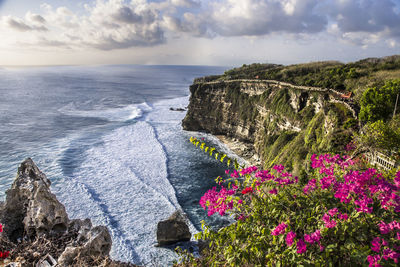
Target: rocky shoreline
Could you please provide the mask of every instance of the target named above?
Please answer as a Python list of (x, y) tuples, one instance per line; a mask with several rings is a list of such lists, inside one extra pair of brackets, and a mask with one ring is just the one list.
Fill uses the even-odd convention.
[(225, 135), (215, 135), (215, 136), (220, 142), (224, 144), (233, 152), (245, 161), (245, 165), (248, 166), (253, 165), (257, 166), (261, 165), (261, 161), (257, 154), (254, 151), (253, 145), (244, 143), (239, 140), (232, 138), (229, 137)]
[(63, 204), (59, 202), (50, 189), (51, 182), (39, 169), (32, 160), (29, 158), (22, 162), (12, 186), (6, 193), (6, 201), (0, 204), (0, 222), (5, 230), (1, 233), (0, 242), (0, 249), (10, 251), (10, 256), (2, 263), (6, 266), (113, 266), (134, 266), (136, 265), (111, 260), (109, 254), (112, 244), (110, 233), (106, 226), (93, 226), (90, 219), (69, 219)]

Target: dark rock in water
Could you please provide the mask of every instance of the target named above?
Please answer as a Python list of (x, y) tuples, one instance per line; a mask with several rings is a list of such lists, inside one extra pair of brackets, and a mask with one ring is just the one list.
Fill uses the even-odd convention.
[(159, 246), (165, 246), (180, 242), (190, 241), (191, 235), (189, 228), (186, 221), (187, 221), (185, 217), (181, 211), (176, 211), (166, 220), (159, 222), (157, 226), (157, 240)]
[(170, 110), (173, 111), (181, 111), (181, 112), (186, 110), (183, 108), (174, 108), (170, 107)]
[[(84, 265), (93, 263), (93, 259), (103, 259), (109, 263), (113, 262), (109, 258), (112, 242), (108, 229), (104, 226), (99, 226), (93, 227), (90, 219), (82, 220), (77, 219), (73, 220), (69, 220), (64, 205), (58, 201), (56, 197), (50, 190), (51, 181), (47, 179), (45, 174), (41, 172), (31, 159), (27, 158), (19, 167), (17, 176), (11, 188), (6, 193), (6, 201), (0, 206), (0, 221), (3, 225), (3, 237), (13, 243), (15, 247), (10, 255), (16, 259), (18, 254), (23, 258), (25, 263), (28, 264), (35, 262), (35, 258), (42, 257), (50, 253), (58, 262), (58, 266)], [(46, 243), (46, 247), (40, 245)], [(19, 243), (20, 240), (26, 241)], [(35, 257), (31, 258), (34, 253)]]

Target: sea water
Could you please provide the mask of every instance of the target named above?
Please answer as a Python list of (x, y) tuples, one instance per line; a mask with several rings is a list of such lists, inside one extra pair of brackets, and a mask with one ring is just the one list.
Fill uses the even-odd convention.
[(201, 196), (215, 184), (213, 179), (222, 174), (225, 167), (190, 145), (189, 136), (198, 135), (225, 152), (230, 152), (211, 135), (182, 131), (181, 123), (186, 113), (169, 109), (186, 108), (189, 100), (189, 86), (195, 77), (222, 73), (227, 68), (202, 66), (154, 66), (114, 65), (89, 67), (75, 66), (0, 69), (0, 198), (4, 199), (5, 193), (12, 183), (19, 163), (30, 156), (52, 182), (52, 190), (66, 207), (70, 218), (90, 218), (95, 225), (106, 225), (111, 232), (113, 243), (111, 254), (112, 258), (137, 264), (163, 266), (170, 265), (177, 256), (173, 250), (155, 247), (157, 222), (166, 218), (178, 209), (183, 209), (188, 215), (192, 233), (200, 230), (201, 220), (205, 219), (208, 224), (217, 227), (226, 223), (226, 219), (216, 216), (208, 217), (198, 203)]

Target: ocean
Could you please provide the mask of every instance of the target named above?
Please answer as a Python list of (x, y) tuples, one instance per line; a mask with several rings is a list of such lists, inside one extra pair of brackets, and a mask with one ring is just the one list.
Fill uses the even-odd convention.
[(178, 209), (182, 209), (188, 214), (191, 232), (199, 231), (202, 219), (210, 225), (218, 227), (227, 223), (227, 219), (216, 216), (208, 217), (199, 204), (200, 197), (215, 184), (214, 179), (224, 173), (224, 166), (193, 147), (189, 140), (191, 135), (203, 137), (220, 150), (231, 153), (211, 135), (182, 131), (181, 123), (186, 113), (169, 109), (186, 108), (189, 100), (189, 86), (195, 77), (224, 73), (225, 67), (195, 66), (159, 66), (111, 65), (107, 66), (70, 66), (15, 68), (0, 68), (0, 198), (4, 200), (6, 191), (11, 185), (15, 177), (18, 165), (27, 157), (31, 157), (52, 182), (51, 190), (66, 207), (70, 218), (90, 218), (94, 225), (107, 225), (113, 240), (111, 255), (113, 259), (146, 265), (169, 266), (177, 256), (171, 249), (155, 247), (157, 222), (166, 218)]

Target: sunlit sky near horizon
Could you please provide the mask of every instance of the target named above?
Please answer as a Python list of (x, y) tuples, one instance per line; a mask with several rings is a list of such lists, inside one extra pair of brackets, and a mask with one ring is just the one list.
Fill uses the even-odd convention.
[(379, 57), (400, 54), (400, 0), (134, 0), (130, 1), (118, 0), (0, 0), (0, 65), (49, 65), (80, 64), (171, 64), (236, 66), (256, 62), (289, 64), (293, 63), (328, 60), (353, 61), (368, 57)]

